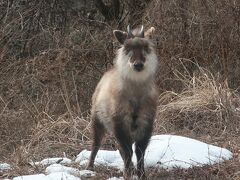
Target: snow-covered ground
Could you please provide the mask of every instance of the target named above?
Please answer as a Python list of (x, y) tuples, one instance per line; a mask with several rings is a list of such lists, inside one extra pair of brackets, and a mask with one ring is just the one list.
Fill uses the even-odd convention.
[[(193, 166), (200, 166), (208, 164), (213, 164), (218, 163), (231, 158), (232, 154), (229, 150), (215, 146), (204, 143), (200, 141), (185, 137), (180, 136), (168, 135), (156, 135), (151, 138), (149, 145), (146, 150), (145, 159), (145, 167), (157, 167), (166, 168), (170, 169), (175, 167), (184, 168), (189, 168)], [(109, 166), (114, 168), (123, 169), (123, 161), (118, 150), (114, 151), (100, 150), (97, 155), (95, 162), (95, 165)], [(91, 151), (83, 150), (77, 157), (75, 161), (80, 163), (80, 165), (85, 165), (88, 161)], [(135, 153), (132, 159), (136, 166), (136, 158)]]
[(13, 180), (79, 180), (82, 178), (87, 178), (95, 176), (95, 172), (87, 170), (79, 170), (75, 168), (69, 167), (59, 164), (53, 164), (49, 166), (48, 166), (45, 171), (46, 175), (44, 174), (29, 175), (25, 176), (21, 176), (13, 178)]
[[(232, 154), (229, 150), (215, 146), (207, 144), (197, 140), (180, 136), (168, 135), (154, 135), (151, 139), (145, 155), (145, 167), (166, 168), (170, 170), (175, 167), (184, 168), (189, 168), (195, 166), (211, 165), (216, 163), (220, 163), (225, 160), (232, 158)], [(83, 177), (88, 177), (95, 176), (95, 172), (90, 171), (86, 170), (81, 171), (75, 168), (64, 166), (66, 165), (70, 166), (72, 162), (70, 159), (64, 158), (49, 158), (40, 162), (36, 162), (31, 164), (38, 165), (47, 166), (44, 174), (33, 175), (27, 176), (22, 176), (16, 177), (12, 180), (27, 180), (31, 179), (42, 180), (79, 180)], [(122, 170), (123, 168), (123, 163), (122, 159), (118, 150), (114, 151), (100, 150), (97, 155), (95, 162), (95, 165), (107, 166), (116, 168)], [(81, 165), (85, 165), (88, 161), (90, 155), (90, 151), (84, 150), (76, 157), (75, 161)], [(135, 153), (132, 159), (136, 166), (136, 158)]]
[(39, 162), (30, 162), (30, 163), (33, 167), (34, 165), (36, 166), (40, 166), (38, 165), (44, 166), (54, 164), (71, 164), (72, 162), (72, 160), (68, 158), (63, 157), (65, 158), (63, 158), (59, 157), (61, 158), (55, 157), (57, 158), (48, 158), (43, 160)]

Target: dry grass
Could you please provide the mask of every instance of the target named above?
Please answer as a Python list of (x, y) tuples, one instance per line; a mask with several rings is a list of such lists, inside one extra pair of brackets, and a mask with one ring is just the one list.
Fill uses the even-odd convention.
[(228, 87), (227, 82), (220, 83), (215, 76), (205, 69), (195, 65), (198, 69), (193, 76), (189, 76), (188, 73), (184, 74), (176, 70), (175, 73), (177, 80), (182, 82), (184, 89), (181, 93), (171, 91), (167, 91), (161, 94), (159, 98), (159, 105), (157, 117), (159, 121), (160, 129), (164, 129), (168, 132), (172, 132), (180, 130), (190, 130), (197, 134), (207, 134), (211, 136), (218, 136), (223, 134), (230, 133), (237, 135), (239, 134), (240, 120), (240, 97), (232, 90)]

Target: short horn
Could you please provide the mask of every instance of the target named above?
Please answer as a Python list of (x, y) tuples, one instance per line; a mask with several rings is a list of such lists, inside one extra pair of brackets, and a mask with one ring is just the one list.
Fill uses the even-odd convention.
[(141, 38), (144, 38), (144, 28), (142, 24), (140, 31), (140, 33), (139, 34)]
[(132, 38), (134, 37), (131, 31), (130, 26), (129, 24), (127, 27), (127, 32), (129, 37)]

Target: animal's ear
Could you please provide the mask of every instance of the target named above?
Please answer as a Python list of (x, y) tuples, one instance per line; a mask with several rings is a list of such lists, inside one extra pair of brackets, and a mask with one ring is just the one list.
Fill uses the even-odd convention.
[(118, 30), (114, 30), (113, 33), (116, 39), (122, 44), (124, 44), (124, 42), (127, 38), (128, 36), (126, 32)]
[(155, 29), (156, 28), (152, 27), (145, 32), (145, 37), (149, 39), (152, 39), (153, 35), (155, 31)]

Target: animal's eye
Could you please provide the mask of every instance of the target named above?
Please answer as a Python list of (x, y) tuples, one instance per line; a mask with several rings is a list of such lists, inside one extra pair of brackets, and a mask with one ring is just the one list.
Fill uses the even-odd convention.
[(127, 44), (124, 48), (126, 52), (127, 55), (131, 50), (131, 49)]
[(146, 45), (144, 46), (144, 50), (146, 53), (150, 53), (151, 50), (148, 45)]

